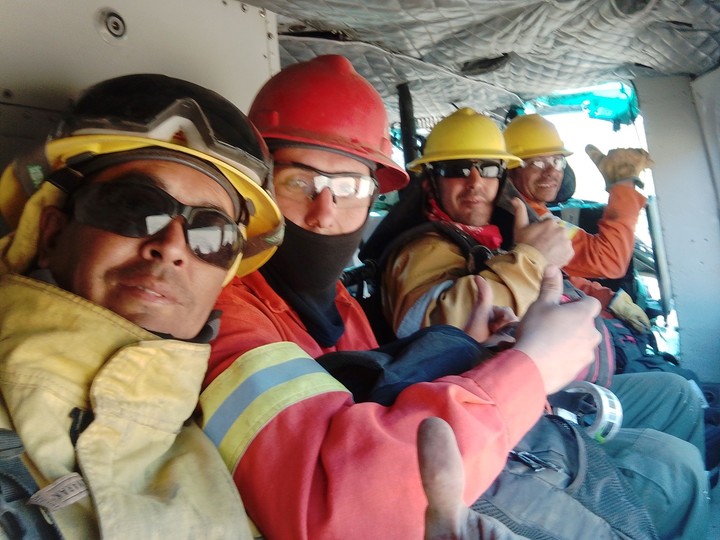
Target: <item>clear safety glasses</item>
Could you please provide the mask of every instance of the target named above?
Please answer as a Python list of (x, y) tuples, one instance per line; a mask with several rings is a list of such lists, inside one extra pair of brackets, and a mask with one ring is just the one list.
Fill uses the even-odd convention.
[(371, 203), (373, 194), (377, 187), (377, 182), (372, 176), (351, 172), (328, 173), (297, 162), (276, 162), (274, 178), (275, 191), (278, 196), (284, 196), (296, 200), (313, 200), (323, 189), (328, 188), (332, 194), (334, 201), (338, 208), (361, 207), (368, 207)]
[(460, 159), (462, 160), (454, 160), (435, 162), (428, 165), (436, 176), (447, 178), (470, 178), (473, 169), (477, 170), (480, 176), (484, 178), (491, 179), (499, 178), (504, 174), (505, 168), (504, 161), (484, 160)]
[(565, 156), (552, 156), (548, 157), (541, 157), (531, 158), (524, 160), (524, 167), (531, 167), (541, 171), (547, 168), (552, 168), (558, 171), (562, 171), (566, 168), (567, 162)]
[(245, 227), (234, 222), (230, 216), (215, 208), (184, 205), (160, 188), (143, 181), (129, 178), (105, 183), (92, 183), (77, 191), (71, 202), (73, 213), (77, 222), (131, 238), (143, 238), (155, 235), (164, 229), (178, 216), (182, 216), (186, 242), (195, 256), (207, 263), (225, 269), (229, 269), (243, 249), (245, 241), (240, 227)]

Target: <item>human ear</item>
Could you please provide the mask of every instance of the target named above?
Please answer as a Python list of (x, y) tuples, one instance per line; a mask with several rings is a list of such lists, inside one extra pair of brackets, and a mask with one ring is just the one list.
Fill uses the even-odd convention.
[(70, 217), (58, 207), (50, 206), (43, 208), (40, 218), (37, 254), (37, 263), (39, 268), (47, 268), (52, 257), (57, 247), (60, 236), (70, 222)]

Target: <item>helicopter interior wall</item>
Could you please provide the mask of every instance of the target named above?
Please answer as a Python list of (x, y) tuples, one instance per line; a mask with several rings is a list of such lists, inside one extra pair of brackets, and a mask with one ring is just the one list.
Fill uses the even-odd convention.
[(247, 109), (260, 86), (280, 68), (275, 14), (244, 3), (218, 0), (183, 0), (181, 5), (175, 0), (124, 0), (111, 9), (105, 0), (60, 0), (53, 2), (27, 0), (3, 3), (0, 19), (0, 34), (3, 44), (0, 48), (0, 168), (4, 167), (16, 153), (42, 140), (80, 90), (98, 81), (123, 74), (155, 72), (190, 80), (219, 92), (243, 110)]
[[(660, 228), (654, 238), (669, 262), (666, 268), (679, 325), (680, 343), (680, 356), (684, 366), (696, 371), (702, 380), (720, 382), (720, 358), (715, 337), (720, 326), (720, 229), (716, 188), (706, 147), (717, 151), (718, 139), (705, 141), (699, 118), (700, 112), (710, 104), (695, 103), (691, 81), (686, 77), (636, 78), (639, 101), (645, 124), (648, 148), (655, 162), (653, 175)], [(720, 72), (710, 73), (715, 89), (720, 82)], [(705, 96), (712, 100), (716, 96)]]
[(694, 99), (696, 104), (710, 162), (718, 208), (720, 208), (720, 97), (717, 91), (720, 81), (720, 68), (719, 68), (693, 81), (691, 85)]

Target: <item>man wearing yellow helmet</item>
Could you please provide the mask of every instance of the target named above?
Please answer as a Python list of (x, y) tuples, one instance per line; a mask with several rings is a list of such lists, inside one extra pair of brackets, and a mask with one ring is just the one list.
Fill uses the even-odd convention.
[[(432, 222), (449, 224), (489, 250), (496, 251), (502, 243), (500, 230), (490, 222), (494, 202), (509, 164), (520, 164), (520, 159), (506, 151), (500, 130), (490, 118), (464, 107), (440, 121), (429, 134), (423, 155), (407, 165), (411, 171), (425, 173), (423, 208), (414, 209)], [(477, 286), (472, 274), (467, 275), (465, 255), (451, 242), (438, 242), (442, 235), (431, 231), (402, 243), (389, 258), (384, 270), (382, 293), (385, 314), (397, 336), (402, 337), (432, 324), (449, 324), (463, 329), (478, 295)], [(537, 296), (544, 269), (549, 265), (564, 266), (573, 255), (571, 245), (560, 225), (551, 221), (530, 224), (524, 206), (516, 200), (515, 246), (510, 253), (485, 258), (477, 273), (488, 281), (497, 305), (509, 307), (521, 317)]]
[[(568, 275), (589, 278), (620, 278), (625, 275), (634, 250), (634, 232), (639, 214), (647, 199), (634, 188), (640, 183), (638, 176), (642, 170), (652, 165), (649, 155), (643, 149), (614, 149), (606, 156), (590, 144), (586, 150), (604, 176), (609, 194), (608, 204), (598, 225), (598, 234), (592, 235), (579, 228), (568, 225), (575, 255), (563, 269)], [(523, 160), (524, 166), (510, 167), (508, 177), (533, 210), (541, 216), (549, 214), (546, 204), (555, 199), (561, 186), (567, 156), (571, 154), (565, 147), (554, 125), (537, 114), (516, 116), (503, 131), (508, 150)]]
[[(18, 445), (16, 464), (23, 478), (24, 490), (10, 492), (2, 479), (3, 507), (13, 504), (13, 520), (6, 514), (0, 526), (7, 537), (68, 538), (251, 538), (249, 524), (238, 494), (218, 454), (192, 418), (219, 316), (211, 310), (222, 287), (237, 272), (250, 271), (274, 249), (270, 241), (260, 251), (258, 238), (270, 239), (283, 224), (269, 190), (270, 164), (265, 144), (245, 116), (225, 98), (195, 84), (164, 76), (147, 74), (112, 78), (88, 89), (42, 150), (18, 159), (6, 169), (0, 181), (0, 211), (13, 232), (0, 240), (0, 371), (3, 383), (0, 427), (15, 430), (2, 432), (2, 445)], [(242, 261), (248, 250), (254, 258)]]

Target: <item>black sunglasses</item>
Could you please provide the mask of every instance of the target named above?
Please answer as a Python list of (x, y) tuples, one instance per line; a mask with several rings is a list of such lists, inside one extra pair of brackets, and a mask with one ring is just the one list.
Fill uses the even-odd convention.
[(142, 238), (152, 236), (163, 230), (178, 216), (182, 216), (186, 242), (194, 254), (203, 261), (228, 270), (243, 250), (245, 241), (239, 225), (223, 212), (215, 208), (186, 206), (158, 187), (137, 181), (113, 181), (90, 184), (80, 189), (74, 196), (71, 203), (73, 215), (77, 222), (131, 238)]
[(472, 170), (476, 169), (481, 177), (489, 179), (501, 178), (505, 171), (505, 164), (501, 161), (493, 161), (465, 159), (454, 160), (435, 162), (428, 165), (436, 176), (447, 178), (468, 178), (472, 174)]

